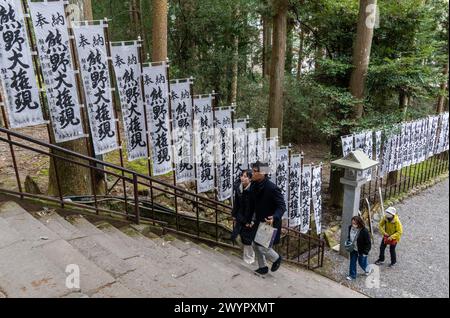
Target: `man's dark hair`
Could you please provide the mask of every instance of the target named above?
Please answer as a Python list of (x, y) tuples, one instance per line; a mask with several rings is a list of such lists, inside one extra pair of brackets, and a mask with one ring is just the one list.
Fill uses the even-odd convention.
[(268, 174), (269, 165), (270, 164), (259, 161), (254, 162), (256, 163), (252, 163), (251, 167), (252, 169), (265, 174)]
[(251, 179), (253, 175), (253, 171), (250, 169), (243, 169), (245, 170), (241, 170), (241, 172), (240, 176), (243, 176), (245, 173), (247, 177)]

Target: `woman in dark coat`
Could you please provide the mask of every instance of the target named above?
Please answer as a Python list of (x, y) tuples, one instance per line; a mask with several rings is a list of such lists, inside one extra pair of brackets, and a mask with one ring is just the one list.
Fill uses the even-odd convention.
[(350, 265), (348, 280), (356, 279), (357, 271), (357, 262), (367, 275), (371, 274), (368, 267), (368, 255), (371, 248), (371, 241), (369, 233), (364, 223), (363, 219), (359, 216), (354, 216), (352, 219), (352, 223), (349, 227), (348, 236), (347, 240), (350, 242), (353, 242), (353, 251), (350, 252)]
[(253, 238), (253, 230), (251, 222), (250, 199), (252, 188), (251, 177), (252, 179), (252, 170), (245, 170), (241, 172), (240, 181), (236, 183), (234, 190), (234, 198), (233, 205), (232, 216), (235, 222), (234, 229), (231, 238), (233, 241), (240, 235), (242, 244), (247, 245), (251, 245)]

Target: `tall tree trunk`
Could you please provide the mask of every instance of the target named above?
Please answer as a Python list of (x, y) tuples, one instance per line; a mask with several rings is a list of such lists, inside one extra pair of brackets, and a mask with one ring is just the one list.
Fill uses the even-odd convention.
[(302, 70), (303, 57), (304, 41), (305, 33), (303, 29), (304, 28), (301, 28), (299, 38), (300, 36), (300, 40), (298, 56), (297, 73), (297, 75), (296, 76), (298, 81), (300, 79)]
[[(376, 5), (377, 0), (360, 0), (359, 14), (357, 28), (357, 33), (353, 51), (353, 69), (350, 81), (350, 91), (355, 98), (363, 100), (364, 96), (365, 79), (366, 79), (370, 56), (373, 33), (373, 29), (375, 22), (376, 12), (369, 12), (371, 16), (367, 15), (366, 11), (369, 5)], [(331, 203), (333, 206), (342, 207), (343, 189), (340, 179), (344, 172), (336, 169), (331, 171), (330, 179)], [(332, 140), (331, 153), (333, 158), (340, 157), (342, 153), (339, 146), (337, 145), (340, 141), (338, 135)], [(354, 107), (354, 118), (361, 118), (363, 113), (363, 104), (360, 103)], [(344, 135), (347, 132), (341, 131)]]
[(168, 4), (167, 0), (160, 0), (156, 1), (152, 1), (152, 60), (155, 61), (165, 61), (167, 58), (167, 44), (168, 12)]
[(280, 144), (282, 143), (283, 111), (283, 99), (284, 79), (286, 44), (286, 37), (288, 0), (273, 0), (273, 6), (275, 14), (273, 18), (273, 24), (274, 28), (273, 33), (273, 45), (271, 57), (270, 83), (269, 96), (268, 131), (272, 128), (277, 128)]
[[(357, 99), (362, 100), (364, 96), (365, 81), (369, 64), (375, 19), (376, 15), (372, 13), (372, 16), (368, 16), (367, 10), (369, 5), (376, 5), (377, 1), (375, 0), (360, 0), (359, 15), (357, 29), (357, 33), (353, 53), (353, 69), (350, 80), (350, 93)], [(354, 117), (357, 119), (361, 118), (363, 113), (363, 104), (362, 102), (355, 105), (354, 112)]]
[(85, 20), (91, 20), (95, 19), (93, 17), (92, 4), (91, 0), (84, 0), (83, 12)]
[(263, 60), (263, 76), (265, 77), (269, 77), (270, 75), (270, 61), (272, 42), (272, 22), (270, 17), (263, 16)]
[(236, 103), (237, 99), (238, 76), (239, 56), (239, 40), (238, 35), (234, 34), (233, 37), (233, 54), (231, 72), (231, 88), (229, 102), (231, 104)]
[[(56, 176), (56, 169), (58, 174), (59, 183), (62, 195), (88, 195), (93, 193), (93, 188), (95, 188), (95, 193), (100, 195), (105, 193), (106, 184), (104, 174), (92, 170), (92, 175), (90, 169), (61, 160), (56, 159), (56, 168), (52, 159), (50, 160), (49, 175), (49, 184), (48, 193), (55, 196), (59, 195), (58, 184)], [(57, 144), (59, 146), (90, 157), (94, 154), (88, 139), (84, 138)], [(90, 3), (81, 1), (71, 0), (70, 3), (77, 6), (82, 17), (72, 17), (75, 19), (79, 18), (83, 19), (92, 19), (92, 9)], [(73, 160), (87, 164), (86, 160), (80, 160), (56, 151), (54, 153)], [(87, 126), (87, 116), (84, 116), (84, 121)], [(51, 130), (51, 140), (54, 140), (53, 132)], [(90, 176), (94, 176), (93, 184)]]
[(448, 81), (449, 67), (449, 63), (447, 62), (443, 70), (443, 74), (445, 77), (443, 81), (440, 86), (440, 92), (437, 105), (436, 112), (441, 114), (444, 110), (444, 104), (447, 99), (448, 101), (448, 96), (446, 96), (448, 92), (447, 89), (448, 89), (447, 85)]
[(288, 74), (292, 74), (293, 62), (293, 31), (295, 24), (293, 19), (288, 18), (287, 27), (286, 51), (286, 56), (285, 69)]

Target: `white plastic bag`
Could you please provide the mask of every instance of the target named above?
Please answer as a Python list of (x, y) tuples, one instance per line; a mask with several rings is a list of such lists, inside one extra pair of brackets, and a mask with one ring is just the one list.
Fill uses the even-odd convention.
[(243, 250), (243, 260), (248, 264), (250, 264), (254, 263), (255, 259), (255, 254), (252, 246), (250, 245), (244, 245)]

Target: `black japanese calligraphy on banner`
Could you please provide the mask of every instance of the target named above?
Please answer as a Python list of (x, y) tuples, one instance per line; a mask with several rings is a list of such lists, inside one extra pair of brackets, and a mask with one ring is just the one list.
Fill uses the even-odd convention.
[(381, 155), (382, 137), (382, 131), (376, 131), (375, 134), (375, 147), (374, 160), (381, 160)]
[(365, 143), (366, 134), (367, 133), (363, 132), (354, 135), (354, 146), (355, 144), (354, 150), (358, 150), (357, 149), (364, 151)]
[(425, 160), (426, 158), (426, 154), (427, 150), (426, 146), (427, 140), (427, 129), (428, 121), (425, 119), (421, 119), (420, 122), (421, 122), (421, 126), (420, 141), (420, 152), (419, 161), (421, 162)]
[(253, 129), (248, 129), (247, 134), (248, 132), (248, 161), (250, 165), (256, 162), (257, 160), (257, 145), (258, 135), (257, 137), (258, 132)]
[(218, 193), (218, 200), (223, 201), (231, 197), (233, 188), (233, 178), (232, 174), (233, 166), (232, 135), (233, 131), (232, 122), (232, 112), (231, 108), (224, 108), (215, 111), (214, 117), (215, 121), (215, 157), (217, 170), (216, 170)]
[[(277, 148), (276, 175), (276, 184), (280, 189), (284, 198), (285, 203), (288, 203), (288, 196), (289, 176), (288, 172), (289, 160), (289, 150), (286, 148)], [(283, 216), (283, 218), (288, 218), (286, 212)]]
[(233, 184), (238, 181), (242, 170), (248, 169), (247, 150), (247, 125), (246, 121), (234, 121), (233, 138), (233, 147), (235, 156), (234, 161), (234, 180)]
[(109, 72), (106, 46), (103, 25), (81, 25), (75, 24), (73, 28), (76, 42), (76, 47), (81, 71), (90, 127), (95, 154), (100, 155), (114, 150), (118, 148), (116, 126), (112, 100), (110, 77)]
[(439, 134), (438, 145), (436, 153), (438, 154), (443, 152), (444, 151), (448, 150), (449, 127), (449, 112), (440, 113), (438, 121), (440, 128)]
[(316, 227), (316, 234), (319, 235), (322, 231), (322, 225), (321, 221), (322, 215), (322, 197), (321, 192), (322, 183), (321, 176), (322, 166), (316, 166), (312, 168), (312, 182), (311, 180), (312, 186), (312, 203), (314, 214), (314, 219)]
[(63, 1), (53, 1), (51, 2), (29, 2), (29, 6), (33, 23), (37, 45), (46, 91), (52, 125), (55, 136), (56, 143), (77, 139), (84, 136), (75, 76), (72, 61), (72, 57), (66, 20)]
[(36, 125), (44, 123), (38, 88), (37, 88), (35, 72), (33, 66), (32, 58), (26, 31), (24, 17), (21, 2), (20, 0), (2, 0), (0, 3), (0, 80), (8, 116), (11, 128), (18, 128)]
[(192, 108), (193, 108), (190, 88), (191, 82), (187, 80), (182, 82), (174, 79), (174, 83), (170, 85), (170, 91), (172, 118), (172, 129), (174, 149), (174, 159), (176, 167), (175, 175), (176, 183), (191, 181), (195, 180), (193, 161), (193, 137)]
[(289, 202), (288, 200), (289, 208), (289, 218), (288, 223), (289, 227), (298, 227), (301, 223), (300, 197), (301, 168), (302, 161), (300, 154), (294, 154), (296, 155), (291, 155), (289, 177)]
[(207, 96), (209, 97), (194, 98), (194, 146), (196, 170), (197, 176), (196, 175), (197, 183), (197, 192), (200, 193), (206, 192), (214, 189), (215, 184), (214, 171), (214, 132), (213, 127), (214, 121), (212, 109), (212, 96)]
[(257, 131), (257, 135), (256, 154), (256, 159), (262, 162), (266, 162), (267, 160), (266, 141), (267, 141), (266, 136), (266, 129), (264, 128), (259, 128)]
[[(419, 122), (415, 121), (413, 123), (413, 139), (414, 151), (412, 164), (416, 164), (419, 163), (419, 158), (420, 152), (419, 148), (420, 146), (419, 141), (420, 143), (420, 135), (421, 127)], [(401, 167), (397, 169), (398, 171)]]
[(303, 165), (301, 177), (301, 184), (300, 191), (301, 195), (300, 200), (301, 204), (300, 209), (301, 207), (301, 214), (300, 233), (307, 233), (310, 228), (310, 223), (311, 201), (311, 192), (312, 172), (311, 165)]
[(141, 91), (141, 71), (138, 54), (138, 47), (137, 43), (126, 45), (111, 45), (111, 55), (113, 63), (122, 112), (123, 124), (127, 139), (127, 156), (129, 162), (141, 158), (148, 158), (145, 123), (144, 108)]
[(353, 143), (354, 136), (352, 135), (347, 135), (345, 136), (341, 136), (341, 141), (342, 147), (343, 157), (346, 157), (350, 152), (354, 150)]
[(267, 141), (267, 161), (269, 165), (269, 174), (268, 176), (270, 180), (274, 183), (276, 183), (276, 179), (277, 159), (277, 152), (278, 146), (277, 139), (275, 138), (269, 138)]
[[(373, 158), (373, 132), (371, 131), (367, 131), (366, 134), (365, 139), (365, 143), (363, 148), (363, 152), (371, 159)], [(372, 168), (366, 170), (366, 175), (367, 181), (371, 181), (372, 175)]]
[(162, 175), (172, 171), (173, 157), (170, 122), (169, 103), (169, 85), (167, 77), (167, 63), (161, 63), (161, 65), (154, 66), (150, 65), (143, 67), (143, 82), (148, 124), (148, 128), (150, 133), (150, 137), (152, 164), (152, 176)]

